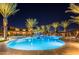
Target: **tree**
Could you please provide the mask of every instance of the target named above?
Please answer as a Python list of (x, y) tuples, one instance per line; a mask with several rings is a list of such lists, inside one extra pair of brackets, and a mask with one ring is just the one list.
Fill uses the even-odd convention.
[(61, 26), (63, 26), (64, 30), (65, 33), (66, 31), (66, 30), (69, 24), (69, 21), (63, 21), (62, 23), (61, 21)]
[(55, 23), (52, 23), (53, 28), (54, 26), (55, 32), (57, 32), (57, 28), (60, 24), (57, 22), (53, 22)]
[(46, 25), (46, 29), (49, 34), (50, 34), (50, 30), (51, 24), (47, 24), (49, 25)]
[(4, 33), (4, 39), (7, 40), (7, 26), (8, 22), (7, 18), (11, 15), (15, 14), (18, 10), (19, 12), (19, 9), (16, 10), (17, 4), (13, 3), (0, 3), (0, 13), (3, 17), (3, 21)]
[(37, 20), (32, 18), (28, 18), (27, 20), (26, 18), (26, 25), (28, 29), (28, 31), (32, 33), (33, 31), (33, 27), (34, 27), (38, 24)]
[(45, 25), (41, 25), (40, 28), (41, 28), (41, 32), (44, 33), (45, 33), (46, 30)]
[(62, 23), (61, 21), (61, 26), (63, 26), (64, 30), (64, 34), (62, 35), (66, 36), (67, 32), (67, 28), (70, 23), (68, 22), (70, 21), (63, 21)]
[[(75, 14), (79, 14), (79, 6), (74, 4), (69, 4), (71, 5), (67, 8), (70, 9), (65, 11), (66, 13), (71, 12)], [(78, 25), (79, 23), (79, 16), (71, 16), (71, 17), (73, 20), (72, 21), (77, 23)]]
[(36, 34), (36, 35), (40, 33), (41, 33), (42, 30), (41, 29), (39, 26), (36, 26), (36, 29), (33, 30), (34, 34)]
[[(74, 4), (69, 4), (71, 5), (67, 8), (70, 10), (66, 10), (66, 13), (71, 12), (75, 14), (79, 14), (79, 6)], [(79, 25), (79, 15), (77, 16), (72, 16), (70, 17), (74, 20), (71, 20)], [(77, 31), (76, 36), (79, 34), (79, 31)], [(78, 26), (78, 28), (79, 28), (79, 27)]]

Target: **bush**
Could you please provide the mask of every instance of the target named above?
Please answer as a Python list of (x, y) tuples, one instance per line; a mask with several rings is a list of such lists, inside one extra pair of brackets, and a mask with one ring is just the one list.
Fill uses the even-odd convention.
[(3, 42), (7, 40), (2, 40), (1, 38), (0, 42)]

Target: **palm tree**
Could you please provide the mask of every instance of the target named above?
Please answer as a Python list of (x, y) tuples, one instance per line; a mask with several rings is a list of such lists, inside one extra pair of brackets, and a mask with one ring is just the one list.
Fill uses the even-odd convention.
[(56, 33), (57, 30), (57, 26), (58, 28), (59, 24), (58, 22), (55, 22), (51, 24), (54, 28)]
[(61, 21), (61, 26), (63, 26), (65, 34), (64, 33), (64, 37), (66, 35), (66, 31), (69, 24), (69, 21), (63, 21), (62, 23)]
[(40, 28), (42, 33), (45, 33), (46, 29), (45, 30), (45, 25), (41, 25)]
[[(69, 12), (71, 12), (75, 14), (79, 14), (79, 6), (74, 4), (70, 4), (70, 6), (68, 8), (71, 10), (67, 10), (66, 13)], [(71, 17), (73, 20), (72, 21), (78, 24), (79, 24), (79, 16), (71, 16)], [(76, 37), (79, 33), (77, 30)], [(79, 28), (79, 27), (78, 26), (78, 28)]]
[[(79, 6), (74, 4), (69, 4), (71, 5), (67, 8), (71, 10), (67, 10), (64, 12), (68, 13), (66, 12), (71, 12), (77, 14), (79, 14)], [(77, 23), (78, 25), (79, 23), (79, 16), (74, 16), (76, 17), (72, 16), (70, 17), (74, 19), (70, 21), (72, 21)]]
[(66, 31), (66, 30), (69, 24), (69, 21), (63, 21), (62, 23), (61, 21), (61, 26), (63, 26), (64, 30), (65, 33)]
[(0, 13), (3, 17), (3, 21), (4, 33), (4, 39), (7, 40), (7, 26), (8, 22), (7, 18), (11, 15), (12, 15), (18, 11), (20, 10), (18, 8), (16, 11), (17, 4), (13, 3), (0, 3)]
[(50, 29), (51, 25), (49, 23), (47, 26), (46, 24), (46, 29), (49, 34), (50, 34)]
[[(79, 29), (79, 16), (74, 16), (76, 17), (72, 16), (70, 17), (74, 19), (72, 21), (78, 24), (78, 29)], [(78, 31), (77, 29), (75, 36), (77, 37), (78, 33), (79, 35), (79, 30)]]
[(34, 34), (38, 35), (36, 34), (41, 33), (41, 28), (38, 26), (35, 27), (37, 28), (33, 30), (34, 32)]
[(26, 25), (28, 29), (29, 32), (33, 33), (33, 27), (35, 27), (38, 23), (36, 19), (30, 18), (28, 19), (26, 19)]

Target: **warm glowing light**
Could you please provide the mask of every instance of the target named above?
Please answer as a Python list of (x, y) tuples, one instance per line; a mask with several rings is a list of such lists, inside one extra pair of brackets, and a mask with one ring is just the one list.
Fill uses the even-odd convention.
[(8, 36), (9, 35), (12, 33), (8, 32)]
[(26, 31), (26, 29), (22, 29), (22, 31)]
[(20, 29), (19, 28), (15, 28), (15, 31), (20, 31)]

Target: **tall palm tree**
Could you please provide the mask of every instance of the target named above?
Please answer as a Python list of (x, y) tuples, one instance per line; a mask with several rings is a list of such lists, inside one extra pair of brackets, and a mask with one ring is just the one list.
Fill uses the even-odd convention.
[(50, 29), (51, 25), (49, 23), (47, 26), (46, 24), (46, 29), (49, 34), (50, 34)]
[(61, 26), (63, 26), (64, 30), (64, 34), (62, 35), (66, 36), (66, 31), (69, 24), (70, 24), (69, 21), (63, 21), (62, 23), (61, 21)]
[(41, 25), (40, 28), (41, 28), (41, 32), (44, 33), (45, 33), (46, 29), (45, 30), (45, 25)]
[[(71, 12), (75, 14), (79, 14), (79, 6), (74, 4), (70, 4), (70, 6), (68, 8), (71, 10), (66, 10), (66, 14), (68, 12)], [(73, 20), (72, 21), (78, 24), (79, 24), (79, 16), (71, 16), (71, 17)], [(76, 37), (79, 33), (78, 31), (76, 34)], [(79, 28), (79, 27), (78, 26), (78, 28)]]
[[(74, 16), (76, 17), (72, 16), (71, 17), (73, 20), (72, 21), (78, 24), (78, 29), (79, 29), (79, 16)], [(75, 36), (77, 36), (79, 34), (79, 30), (78, 31), (77, 29)]]
[[(67, 8), (70, 9), (65, 11), (66, 13), (71, 12), (77, 14), (79, 14), (79, 6), (74, 4), (69, 4), (71, 5)], [(72, 21), (77, 22), (75, 23), (79, 24), (79, 16), (72, 16), (70, 17), (74, 19), (70, 21)]]
[(33, 33), (33, 27), (35, 27), (38, 23), (36, 19), (30, 18), (28, 19), (26, 19), (26, 25), (28, 29), (29, 32)]
[(35, 27), (37, 28), (33, 30), (34, 32), (34, 34), (38, 35), (36, 34), (41, 33), (41, 28), (38, 26)]
[(7, 26), (8, 22), (7, 18), (11, 15), (12, 15), (18, 11), (20, 10), (18, 8), (16, 11), (17, 4), (13, 3), (0, 3), (0, 13), (3, 17), (3, 21), (4, 33), (4, 39), (7, 40)]
[(65, 33), (66, 31), (66, 30), (69, 24), (69, 21), (63, 21), (62, 23), (61, 21), (61, 26), (63, 26), (64, 30)]
[(57, 29), (57, 28), (60, 24), (57, 22), (55, 22), (50, 25), (53, 26), (55, 30), (56, 33)]

